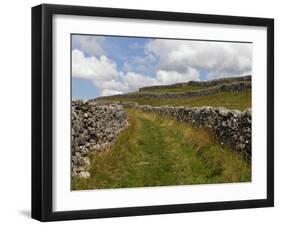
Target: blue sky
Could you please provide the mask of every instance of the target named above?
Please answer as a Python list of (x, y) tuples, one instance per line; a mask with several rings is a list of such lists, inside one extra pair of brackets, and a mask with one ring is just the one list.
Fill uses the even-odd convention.
[(251, 73), (252, 51), (252, 44), (246, 43), (236, 43), (216, 42), (162, 39), (108, 36), (81, 35), (72, 35), (72, 99), (91, 99), (100, 96), (125, 93), (134, 91), (143, 86), (160, 85), (171, 84), (179, 82), (186, 82), (192, 80), (207, 80), (222, 77), (239, 76)]

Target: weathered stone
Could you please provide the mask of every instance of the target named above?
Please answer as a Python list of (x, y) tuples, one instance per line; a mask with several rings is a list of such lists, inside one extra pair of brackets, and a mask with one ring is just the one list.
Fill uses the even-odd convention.
[(123, 107), (115, 104), (103, 105), (99, 105), (91, 101), (81, 101), (72, 101), (72, 175), (81, 177), (86, 178), (89, 176), (88, 170), (90, 165), (90, 161), (87, 155), (92, 151), (101, 151), (107, 149), (111, 146), (115, 139), (122, 129), (128, 125), (127, 119), (124, 110), (123, 112)]
[(76, 175), (82, 178), (89, 178), (90, 177), (90, 173), (86, 171), (82, 171), (80, 172)]

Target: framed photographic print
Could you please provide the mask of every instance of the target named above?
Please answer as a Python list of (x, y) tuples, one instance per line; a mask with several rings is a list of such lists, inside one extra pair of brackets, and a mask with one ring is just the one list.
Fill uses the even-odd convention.
[(126, 216), (263, 207), (274, 206), (274, 19), (152, 11), (43, 4), (32, 8), (32, 217), (41, 221), (47, 221)]

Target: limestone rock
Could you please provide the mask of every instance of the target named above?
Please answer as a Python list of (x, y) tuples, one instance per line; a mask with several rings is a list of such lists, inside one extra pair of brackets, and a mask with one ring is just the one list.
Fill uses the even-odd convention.
[(72, 101), (72, 171), (72, 175), (81, 177), (86, 178), (91, 175), (87, 172), (90, 166), (90, 161), (88, 157), (87, 157), (90, 152), (95, 151), (102, 151), (109, 148), (112, 144), (122, 129), (128, 125), (128, 121), (122, 106), (115, 104), (101, 105), (91, 101), (76, 101)]

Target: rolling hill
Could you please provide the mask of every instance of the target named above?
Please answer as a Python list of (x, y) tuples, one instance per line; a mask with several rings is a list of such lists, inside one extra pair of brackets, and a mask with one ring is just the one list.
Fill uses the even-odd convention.
[(114, 102), (135, 102), (142, 105), (160, 106), (164, 105), (175, 106), (203, 106), (224, 107), (230, 109), (244, 110), (251, 107), (251, 76), (244, 76), (242, 77), (226, 78), (215, 80), (202, 82), (192, 81), (185, 83), (181, 83), (163, 86), (158, 86), (144, 87), (135, 92), (124, 94), (95, 98), (97, 99), (93, 100), (101, 103)]

